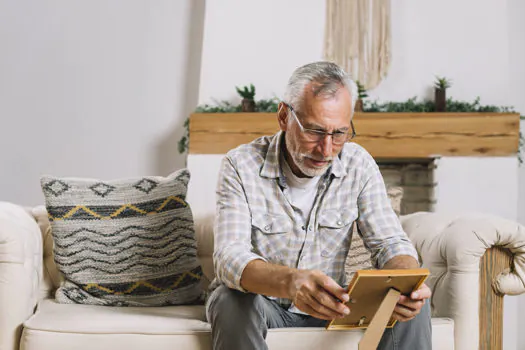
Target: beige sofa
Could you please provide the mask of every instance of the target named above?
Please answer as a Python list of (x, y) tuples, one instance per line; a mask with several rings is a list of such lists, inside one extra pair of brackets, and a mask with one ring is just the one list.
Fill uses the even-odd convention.
[[(58, 304), (54, 301), (53, 294), (61, 279), (53, 261), (52, 240), (44, 207), (26, 208), (10, 203), (0, 202), (0, 350), (103, 349), (167, 349), (211, 349), (210, 328), (206, 322), (204, 306), (185, 306), (144, 308), (128, 307), (108, 307)], [(430, 268), (432, 276), (427, 282), (433, 291), (433, 349), (502, 349), (502, 315), (503, 293), (519, 294), (524, 292), (525, 227), (501, 218), (477, 214), (452, 216), (433, 213), (417, 213), (401, 217), (403, 226), (417, 248), (425, 267)], [(327, 331), (321, 328), (297, 329), (271, 329), (267, 339), (270, 349), (356, 349), (362, 331)], [(195, 222), (200, 259), (207, 279), (213, 277), (212, 255), (213, 247), (212, 223), (214, 213), (210, 210), (196, 207), (205, 202), (212, 208), (213, 171), (190, 179), (190, 187), (200, 189), (191, 191), (194, 200), (189, 202), (195, 207)], [(208, 181), (209, 192), (204, 195), (199, 181)]]

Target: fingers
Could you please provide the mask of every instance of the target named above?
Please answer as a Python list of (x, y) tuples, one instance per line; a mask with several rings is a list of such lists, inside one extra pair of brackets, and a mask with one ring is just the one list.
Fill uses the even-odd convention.
[(315, 301), (320, 305), (329, 310), (333, 317), (331, 318), (340, 317), (344, 317), (350, 313), (350, 309), (344, 304), (338, 300), (321, 288), (318, 288), (316, 292), (312, 295)]
[(293, 299), (294, 304), (302, 311), (319, 318), (329, 320), (346, 316), (351, 311), (341, 300), (348, 300), (348, 296), (345, 290), (341, 287), (331, 278), (319, 271), (299, 271), (299, 278), (297, 279), (296, 288)]
[(322, 319), (331, 319), (344, 317), (346, 315), (350, 312), (349, 308), (337, 300), (331, 295), (318, 286), (313, 290), (305, 287), (299, 290), (294, 301), (295, 305), (302, 304), (307, 305), (318, 314), (323, 315)]
[(397, 312), (398, 311), (394, 311), (392, 315), (393, 318), (400, 322), (406, 322), (411, 320), (415, 318), (417, 316), (406, 316), (402, 314)]
[(411, 294), (411, 298), (415, 300), (421, 300), (428, 299), (430, 298), (432, 293), (431, 292), (430, 288), (425, 284), (422, 284), (419, 289), (415, 291)]
[(316, 276), (318, 281), (316, 281), (318, 286), (313, 295), (316, 300), (321, 304), (327, 307), (336, 312), (342, 317), (350, 313), (350, 309), (344, 303), (348, 302), (349, 298), (347, 291), (334, 281), (333, 279), (322, 273), (320, 273)]
[(321, 319), (326, 320), (332, 320), (336, 317), (331, 317), (321, 313), (315, 310), (314, 308), (307, 304), (300, 304), (295, 304), (295, 306), (300, 310), (306, 313), (311, 316)]
[(399, 321), (404, 322), (408, 321), (414, 318), (420, 313), (421, 309), (425, 303), (425, 300), (415, 300), (410, 298), (406, 296), (401, 295), (397, 304), (394, 310), (393, 315), (394, 318)]
[(422, 284), (419, 289), (411, 293), (410, 297), (402, 295), (400, 297), (393, 314), (393, 317), (399, 321), (404, 322), (408, 321), (416, 317), (420, 313), (421, 309), (425, 303), (426, 299), (430, 298), (432, 294), (430, 288), (426, 284)]
[(321, 274), (317, 276), (318, 281), (317, 282), (322, 288), (334, 297), (339, 300), (343, 302), (348, 302), (349, 298), (347, 291), (343, 288), (331, 278), (324, 274)]
[(314, 298), (310, 295), (304, 295), (299, 298), (295, 304), (299, 309), (315, 317), (326, 320), (330, 320), (343, 317), (344, 315), (331, 309), (320, 303)]
[(419, 311), (423, 306), (425, 302), (425, 300), (415, 300), (403, 295), (402, 294), (399, 298), (398, 305), (404, 306), (405, 308)]

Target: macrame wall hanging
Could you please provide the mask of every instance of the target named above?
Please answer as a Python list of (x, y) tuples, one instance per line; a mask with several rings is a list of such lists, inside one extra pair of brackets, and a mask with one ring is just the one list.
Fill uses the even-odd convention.
[(367, 89), (374, 89), (386, 75), (389, 67), (391, 46), (390, 31), (390, 0), (327, 0), (324, 51), (325, 59), (336, 63), (343, 67), (351, 75), (354, 80), (358, 80)]

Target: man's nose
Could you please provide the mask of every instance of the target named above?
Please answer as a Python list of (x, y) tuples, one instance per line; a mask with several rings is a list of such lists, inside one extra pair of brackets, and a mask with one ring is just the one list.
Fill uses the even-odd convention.
[(332, 140), (332, 135), (326, 133), (320, 142), (321, 154), (322, 152), (323, 157), (327, 158), (332, 156), (332, 145), (333, 147)]

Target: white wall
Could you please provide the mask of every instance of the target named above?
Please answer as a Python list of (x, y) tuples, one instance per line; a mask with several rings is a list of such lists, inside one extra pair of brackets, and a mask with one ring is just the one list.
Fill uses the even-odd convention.
[(435, 211), (440, 212), (457, 213), (465, 210), (498, 215), (516, 221), (517, 215), (518, 192), (516, 190), (518, 186), (518, 161), (516, 157), (493, 157), (489, 158), (477, 157), (446, 157), (437, 160), (437, 167), (434, 174), (434, 178), (437, 184), (435, 191), (437, 202), (435, 206)]
[(325, 1), (290, 0), (284, 1), (273, 0), (269, 1), (247, 0), (208, 0), (206, 4), (205, 26), (199, 96), (199, 103), (212, 102), (212, 99), (237, 101), (235, 86), (253, 84), (257, 87), (256, 98), (268, 98), (275, 95), (280, 96), (291, 72), (294, 68), (307, 62), (320, 59), (322, 54)]
[[(508, 0), (508, 19), (507, 26), (509, 34), (509, 62), (508, 66), (510, 81), (510, 91), (512, 102), (518, 112), (525, 116), (525, 93), (524, 89), (525, 83), (525, 41), (524, 37), (525, 29), (525, 22), (523, 19), (525, 16), (525, 2), (522, 0)], [(525, 164), (519, 167), (519, 186), (518, 219), (521, 224), (525, 224)], [(518, 306), (514, 312), (519, 315), (517, 329), (521, 330), (525, 329), (525, 300), (525, 296), (514, 297), (518, 300)], [(517, 341), (521, 348), (525, 348), (525, 332), (519, 331)], [(525, 136), (525, 125), (523, 121), (521, 129)], [(525, 148), (522, 147), (522, 155), (525, 160)]]
[(30, 0), (22, 1), (0, 0), (0, 188), (0, 199), (27, 205), (43, 204), (39, 183), (39, 176), (44, 173), (60, 176), (94, 177), (105, 179), (143, 175), (164, 175), (184, 165), (184, 158), (177, 153), (177, 142), (183, 132), (181, 124), (197, 104), (204, 9), (204, 1), (137, 0), (91, 1)]
[[(392, 7), (392, 62), (388, 77), (369, 96), (383, 100), (404, 100), (412, 96), (429, 97), (433, 93), (431, 88), (435, 75), (445, 76), (454, 80), (449, 95), (457, 99), (472, 100), (480, 95), (482, 104), (511, 105), (517, 106), (516, 100), (524, 101), (525, 83), (512, 82), (518, 68), (523, 71), (522, 60), (515, 59), (516, 48), (510, 44), (525, 42), (522, 29), (524, 14), (522, 0), (466, 0), (422, 1), (396, 0)], [(254, 83), (258, 90), (258, 98), (281, 96), (291, 71), (298, 66), (322, 58), (325, 1), (297, 0), (283, 1), (207, 0), (199, 98), (199, 103), (211, 102), (213, 98), (236, 100), (234, 86)], [(518, 168), (516, 160), (511, 158), (478, 159), (445, 157), (440, 159), (436, 177), (442, 185), (438, 189), (438, 211), (482, 211), (497, 214), (516, 220), (518, 216), (517, 210)], [(522, 335), (518, 344), (518, 323), (525, 326), (525, 311), (518, 317), (518, 298), (507, 297), (505, 304), (505, 321), (504, 349), (525, 349), (525, 341)], [(508, 22), (511, 15), (516, 18), (511, 27)]]

